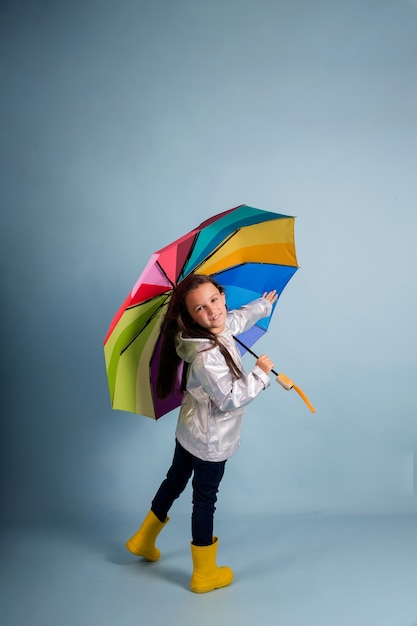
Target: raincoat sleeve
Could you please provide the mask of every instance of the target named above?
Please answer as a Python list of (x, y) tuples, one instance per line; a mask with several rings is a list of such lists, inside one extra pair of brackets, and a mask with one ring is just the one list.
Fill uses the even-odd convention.
[(221, 412), (225, 412), (244, 407), (260, 394), (270, 383), (270, 378), (262, 369), (256, 366), (242, 378), (238, 379), (234, 378), (220, 350), (216, 347), (210, 350), (200, 352), (193, 363), (192, 376), (195, 382), (200, 385)]
[(265, 298), (259, 298), (243, 306), (239, 309), (231, 311), (228, 317), (228, 326), (233, 335), (239, 334), (244, 332), (254, 325), (258, 320), (269, 316), (272, 311), (272, 304)]

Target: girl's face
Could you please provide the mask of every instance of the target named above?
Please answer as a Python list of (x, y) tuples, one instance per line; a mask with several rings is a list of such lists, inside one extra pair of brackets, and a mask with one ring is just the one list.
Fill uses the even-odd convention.
[(185, 298), (186, 307), (193, 320), (202, 327), (214, 334), (219, 334), (224, 330), (227, 312), (225, 299), (225, 295), (220, 293), (218, 289), (211, 283), (203, 283), (193, 290), (189, 292)]

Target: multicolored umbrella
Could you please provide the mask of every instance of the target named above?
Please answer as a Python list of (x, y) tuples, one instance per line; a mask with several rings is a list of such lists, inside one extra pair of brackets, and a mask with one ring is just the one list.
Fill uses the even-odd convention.
[[(294, 236), (294, 217), (261, 210), (244, 205), (235, 208), (212, 217), (179, 239), (153, 254), (143, 272), (112, 321), (104, 342), (104, 351), (112, 408), (136, 413), (156, 419), (180, 405), (181, 401), (180, 387), (181, 371), (178, 372), (178, 383), (176, 391), (168, 399), (160, 400), (155, 391), (160, 352), (160, 326), (168, 304), (173, 286), (192, 272), (213, 276), (225, 289), (228, 309), (234, 309), (274, 289), (280, 294), (298, 268), (297, 263)], [(241, 334), (238, 339), (245, 345), (240, 348), (242, 353), (253, 345), (267, 330), (271, 317), (261, 320), (247, 332)]]

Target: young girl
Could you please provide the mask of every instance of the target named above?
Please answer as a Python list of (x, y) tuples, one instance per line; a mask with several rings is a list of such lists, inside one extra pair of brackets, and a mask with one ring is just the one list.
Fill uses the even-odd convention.
[(227, 311), (224, 289), (212, 277), (195, 274), (187, 277), (175, 288), (162, 326), (163, 340), (157, 387), (158, 396), (164, 398), (173, 390), (179, 364), (183, 361), (183, 398), (176, 431), (176, 444), (172, 465), (153, 499), (151, 508), (139, 530), (127, 541), (126, 546), (129, 551), (150, 561), (159, 560), (160, 552), (155, 545), (156, 537), (169, 520), (167, 515), (173, 503), (184, 490), (192, 474), (193, 502), (191, 523), (193, 572), (190, 584), (192, 592), (203, 593), (229, 585), (234, 577), (230, 567), (218, 567), (216, 563), (218, 540), (213, 534), (213, 521), (218, 489), (224, 473), (226, 460), (236, 452), (239, 446), (242, 417), (246, 406), (270, 384), (269, 374), (273, 367), (271, 359), (264, 355), (259, 357), (254, 367), (248, 374), (244, 374), (240, 355), (233, 337), (248, 329), (261, 318), (269, 316), (278, 295), (274, 290), (236, 311)]

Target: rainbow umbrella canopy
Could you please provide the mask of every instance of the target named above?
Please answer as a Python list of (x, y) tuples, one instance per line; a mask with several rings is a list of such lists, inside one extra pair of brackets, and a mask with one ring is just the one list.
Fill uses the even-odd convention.
[[(144, 270), (112, 321), (104, 342), (105, 360), (112, 408), (135, 413), (157, 419), (181, 404), (181, 365), (178, 372), (176, 391), (163, 401), (156, 396), (156, 379), (159, 366), (161, 337), (160, 328), (174, 286), (191, 273), (210, 275), (225, 288), (228, 309), (235, 309), (269, 291), (276, 289), (280, 295), (286, 285), (298, 268), (297, 263), (294, 236), (294, 217), (261, 210), (242, 205), (228, 211), (215, 215), (179, 239), (153, 254)], [(248, 331), (240, 335), (238, 339), (249, 348), (266, 332), (271, 318), (261, 320)], [(246, 350), (239, 345), (241, 352)]]

